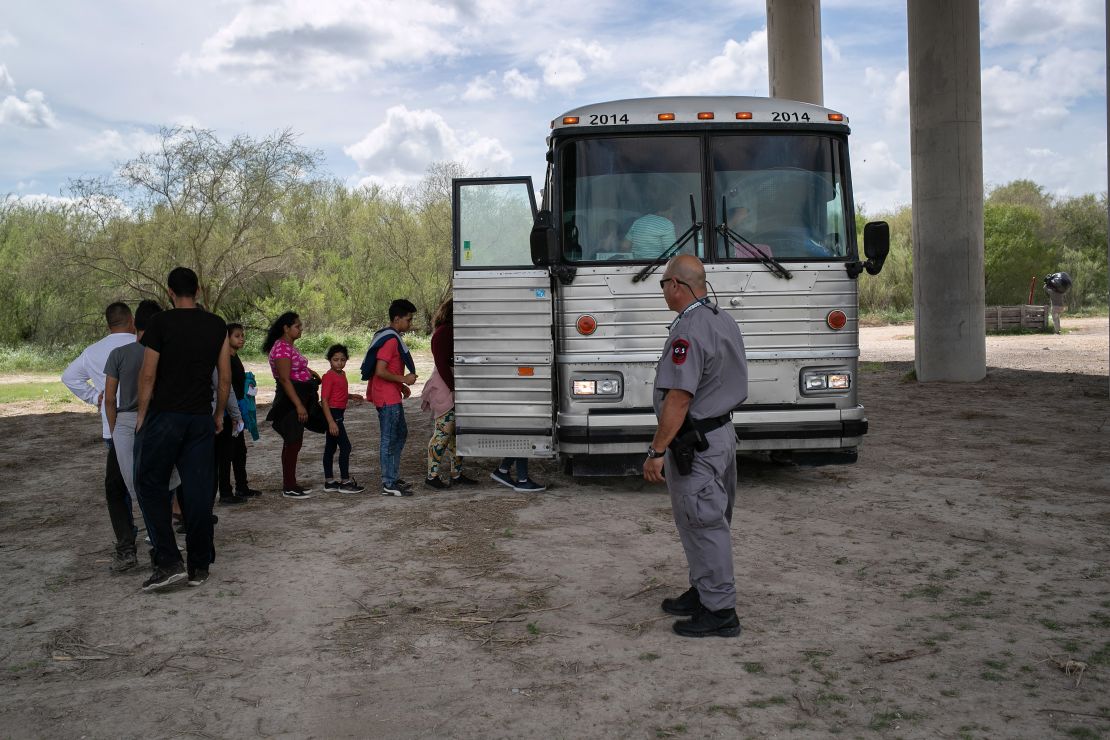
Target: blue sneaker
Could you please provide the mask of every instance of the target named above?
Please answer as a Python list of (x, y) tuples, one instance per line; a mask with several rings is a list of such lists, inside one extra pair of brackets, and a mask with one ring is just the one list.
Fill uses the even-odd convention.
[(512, 486), (515, 492), (540, 492), (546, 490), (546, 486), (536, 482), (530, 478), (527, 478), (523, 480), (514, 482)]
[(498, 469), (493, 472), (490, 477), (492, 480), (510, 488), (515, 489), (515, 485), (508, 471), (502, 471)]

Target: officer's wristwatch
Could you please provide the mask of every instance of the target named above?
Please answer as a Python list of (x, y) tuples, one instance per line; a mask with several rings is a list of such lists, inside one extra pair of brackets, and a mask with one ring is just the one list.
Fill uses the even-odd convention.
[(656, 450), (652, 447), (649, 446), (647, 453), (647, 458), (652, 459), (662, 457), (664, 456), (665, 452)]

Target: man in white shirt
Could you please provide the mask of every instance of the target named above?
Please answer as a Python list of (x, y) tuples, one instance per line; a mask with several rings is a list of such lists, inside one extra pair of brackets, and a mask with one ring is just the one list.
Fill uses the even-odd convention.
[(105, 381), (104, 365), (111, 350), (135, 341), (133, 314), (126, 304), (117, 302), (108, 306), (104, 313), (110, 334), (87, 348), (63, 372), (61, 381), (80, 399), (99, 408), (102, 421), (102, 436), (108, 449), (105, 478), (105, 493), (110, 518), (116, 539), (115, 554), (110, 568), (114, 572), (121, 572), (136, 565), (135, 543), (136, 531), (130, 498), (112, 445), (110, 428), (104, 411), (103, 396)]

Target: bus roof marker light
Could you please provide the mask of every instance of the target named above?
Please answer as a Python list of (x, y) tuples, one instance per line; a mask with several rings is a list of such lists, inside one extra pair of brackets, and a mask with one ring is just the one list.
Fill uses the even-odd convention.
[(578, 333), (584, 336), (590, 336), (596, 331), (597, 323), (593, 316), (587, 315), (582, 315), (577, 319), (576, 326)]
[(698, 120), (712, 120), (715, 118), (715, 114), (712, 112), (700, 112), (696, 115)]
[(836, 122), (844, 122), (845, 118), (844, 114), (838, 113), (829, 113), (827, 118), (831, 121)]
[(578, 116), (564, 116), (562, 120), (563, 125), (575, 125), (579, 123), (580, 119)]
[(659, 121), (675, 121), (675, 113), (660, 113), (657, 117)]
[(737, 120), (752, 120), (753, 116), (752, 112), (736, 112), (735, 116)]
[(846, 314), (840, 310), (834, 310), (829, 312), (826, 319), (827, 325), (832, 329), (837, 331), (845, 327), (847, 322)]

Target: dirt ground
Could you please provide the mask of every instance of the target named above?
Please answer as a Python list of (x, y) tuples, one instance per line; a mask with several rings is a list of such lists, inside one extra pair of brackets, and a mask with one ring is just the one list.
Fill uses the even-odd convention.
[[(864, 329), (861, 391), (872, 425), (856, 466), (803, 469), (743, 458), (733, 531), (742, 634), (738, 639), (685, 640), (674, 636), (658, 601), (687, 587), (684, 563), (664, 492), (635, 479), (574, 480), (541, 463), (533, 471), (552, 486), (544, 495), (514, 494), (487, 481), (491, 461), (467, 462), (483, 486), (400, 499), (330, 493), (299, 502), (280, 498), (277, 436), (267, 432), (248, 454), (252, 482), (267, 494), (243, 507), (218, 509), (217, 559), (208, 584), (153, 596), (138, 589), (147, 571), (109, 575), (110, 533), (102, 495), (103, 450), (96, 417), (69, 405), (11, 404), (0, 423), (6, 443), (0, 453), (0, 737), (784, 737), (842, 736), (1092, 738), (1110, 735), (1110, 403), (1107, 399), (1107, 319), (1070, 321), (1071, 334), (990, 338), (988, 379), (970, 385), (907, 382), (913, 353), (912, 326)], [(377, 424), (372, 408), (350, 412), (356, 478), (375, 485)], [(429, 422), (410, 401), (411, 436), (402, 474), (420, 480)], [(302, 456), (302, 478), (316, 482), (321, 439), (315, 436)], [(1086, 670), (1065, 674), (1068, 659), (1086, 663)]]

